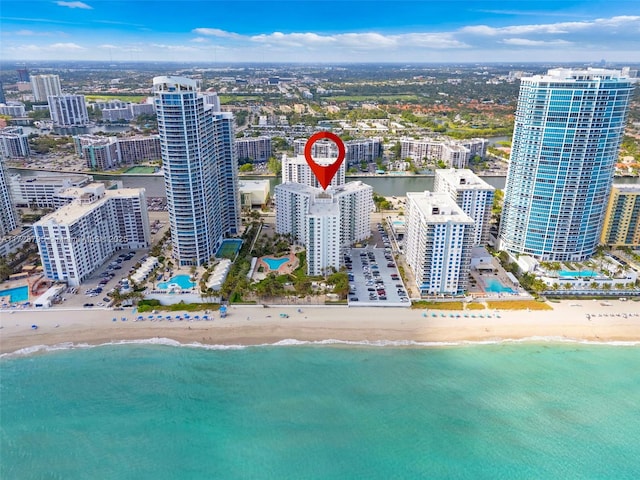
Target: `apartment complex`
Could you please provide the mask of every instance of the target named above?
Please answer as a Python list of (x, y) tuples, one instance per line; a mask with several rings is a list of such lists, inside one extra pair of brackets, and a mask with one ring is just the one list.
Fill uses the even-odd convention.
[(486, 245), (489, 241), (489, 232), (495, 188), (481, 179), (470, 170), (466, 169), (437, 169), (435, 172), (434, 191), (448, 194), (453, 201), (468, 215), (474, 220), (474, 231), (473, 246)]
[(77, 286), (116, 252), (121, 249), (149, 248), (150, 242), (150, 230), (144, 189), (105, 190), (105, 185), (98, 183), (92, 183), (84, 187), (65, 190), (64, 195), (75, 197), (73, 201), (41, 219), (33, 225), (33, 232), (39, 251), (44, 272), (47, 278), (58, 281), (64, 281), (73, 286)]
[[(298, 155), (295, 157), (287, 157), (285, 153), (282, 158), (282, 183), (299, 183), (317, 188), (321, 187), (315, 175), (309, 166), (304, 155)], [(345, 162), (343, 162), (336, 173), (329, 185), (335, 187), (345, 184)], [(313, 156), (313, 160), (320, 165), (330, 165), (334, 163), (337, 157), (337, 153), (335, 157), (319, 157)]]
[(159, 160), (161, 156), (160, 139), (158, 135), (146, 136), (118, 137), (109, 137), (93, 135), (77, 135), (73, 137), (76, 154), (85, 160), (88, 168), (95, 170), (107, 170), (125, 164), (133, 164), (145, 161)]
[(629, 247), (636, 248), (640, 247), (640, 185), (626, 184), (614, 184), (612, 188), (610, 197), (608, 203), (600, 242), (605, 245), (613, 247)]
[(606, 209), (633, 88), (631, 80), (615, 70), (591, 69), (584, 70), (552, 69), (546, 74), (522, 78), (516, 113), (510, 162), (507, 177), (499, 238), (500, 248), (515, 256), (520, 254), (529, 255), (540, 261), (581, 261), (593, 255), (600, 239)]
[(271, 138), (264, 136), (258, 137), (240, 138), (235, 141), (237, 152), (237, 157), (239, 161), (248, 159), (255, 163), (260, 162), (266, 162), (271, 157), (272, 149)]
[(89, 122), (89, 118), (84, 95), (49, 95), (48, 101), (51, 119), (55, 126), (63, 127), (82, 126), (86, 126)]
[(42, 75), (32, 75), (30, 79), (35, 102), (47, 101), (49, 96), (57, 96), (62, 94), (61, 83), (58, 75), (52, 74), (46, 74)]
[(0, 155), (6, 158), (25, 158), (31, 155), (28, 139), (28, 135), (24, 133), (22, 127), (6, 127), (0, 130)]
[(406, 260), (411, 269), (416, 280), (416, 285), (422, 295), (437, 295), (441, 294), (458, 295), (467, 291), (474, 232), (474, 221), (451, 198), (447, 193), (407, 192), (405, 251)]
[(298, 183), (284, 183), (275, 187), (276, 209), (276, 232), (282, 234), (291, 234), (295, 243), (306, 245), (307, 253), (307, 274), (312, 275), (322, 275), (331, 267), (339, 269), (340, 263), (340, 250), (371, 236), (370, 219), (373, 208), (373, 188), (361, 182), (350, 182), (336, 187), (329, 187), (325, 192), (320, 188)]
[(446, 139), (431, 138), (419, 139), (403, 138), (400, 140), (401, 146), (401, 159), (411, 158), (412, 160), (421, 164), (427, 161), (441, 161), (445, 163), (448, 168), (467, 168), (471, 159), (476, 155), (484, 158), (488, 144), (488, 140), (480, 138), (470, 139), (461, 141)]
[[(349, 140), (345, 142), (345, 158), (344, 162), (348, 165), (358, 164), (362, 162), (372, 162), (382, 156), (382, 139), (375, 137), (371, 138)], [(312, 146), (312, 154), (313, 158), (329, 158), (336, 159), (338, 155), (338, 149), (335, 143), (329, 140), (322, 140), (315, 142)], [(305, 146), (308, 139), (295, 139), (294, 142), (294, 156), (304, 155)]]
[(209, 261), (215, 254), (225, 236), (237, 233), (239, 228), (238, 166), (234, 146), (234, 121), (232, 113), (214, 112), (212, 106), (205, 103), (203, 96), (198, 93), (196, 81), (188, 78), (163, 76), (153, 78), (153, 85), (163, 164), (172, 242), (172, 254), (180, 265), (199, 265)]

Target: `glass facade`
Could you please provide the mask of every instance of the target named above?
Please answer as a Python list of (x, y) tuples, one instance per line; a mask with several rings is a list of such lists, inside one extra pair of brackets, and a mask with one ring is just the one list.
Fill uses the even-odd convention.
[(209, 107), (205, 107), (203, 97), (198, 94), (195, 81), (187, 78), (175, 77), (155, 77), (154, 81), (155, 103), (157, 115), (172, 240), (172, 253), (180, 265), (199, 265), (209, 261), (214, 255), (226, 235), (237, 233), (239, 221), (239, 200), (237, 186), (237, 165), (233, 145), (233, 116), (227, 113), (214, 113)]
[(577, 70), (555, 69), (546, 74), (522, 79), (516, 112), (510, 163), (507, 177), (500, 231), (500, 248), (515, 255), (523, 254), (550, 261), (579, 261), (592, 256), (598, 244), (618, 153), (624, 130), (632, 88), (631, 82), (617, 71), (600, 69)]

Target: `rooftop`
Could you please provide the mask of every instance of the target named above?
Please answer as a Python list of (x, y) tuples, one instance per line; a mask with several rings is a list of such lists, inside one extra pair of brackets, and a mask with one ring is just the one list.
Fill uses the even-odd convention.
[(423, 192), (406, 192), (407, 200), (417, 207), (427, 222), (434, 223), (444, 223), (449, 222), (474, 224), (474, 221), (445, 193), (425, 191)]

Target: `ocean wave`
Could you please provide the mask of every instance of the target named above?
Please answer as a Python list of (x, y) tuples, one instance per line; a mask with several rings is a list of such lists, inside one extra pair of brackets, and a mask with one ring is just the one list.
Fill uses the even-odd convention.
[(333, 339), (311, 340), (284, 339), (277, 342), (251, 345), (229, 344), (209, 344), (197, 342), (183, 343), (169, 338), (155, 337), (146, 339), (113, 341), (99, 344), (76, 343), (68, 342), (51, 345), (37, 345), (23, 348), (13, 352), (0, 354), (0, 359), (21, 357), (66, 350), (85, 349), (108, 346), (131, 345), (159, 345), (173, 347), (181, 347), (211, 350), (238, 350), (251, 348), (300, 346), (331, 346), (374, 347), (379, 348), (392, 347), (420, 347), (427, 348), (473, 346), (530, 343), (556, 343), (579, 344), (597, 346), (608, 346), (635, 347), (640, 346), (640, 341), (612, 341), (590, 340), (553, 336), (533, 336), (516, 339), (493, 339), (473, 341), (468, 340), (447, 342), (439, 341), (389, 340), (345, 340)]

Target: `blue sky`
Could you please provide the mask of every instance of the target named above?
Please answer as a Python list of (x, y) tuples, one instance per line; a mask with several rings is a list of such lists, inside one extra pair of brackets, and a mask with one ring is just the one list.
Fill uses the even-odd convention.
[(513, 62), (533, 61), (558, 62), (581, 61), (640, 62), (640, 0), (582, 0), (501, 1), (467, 0), (376, 1), (364, 0), (342, 1), (156, 0), (133, 0), (125, 2), (106, 0), (66, 1), (0, 0), (0, 58), (4, 60), (63, 60), (241, 62)]

